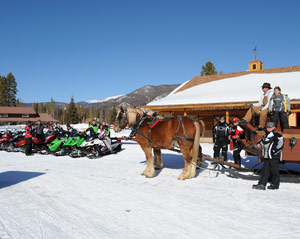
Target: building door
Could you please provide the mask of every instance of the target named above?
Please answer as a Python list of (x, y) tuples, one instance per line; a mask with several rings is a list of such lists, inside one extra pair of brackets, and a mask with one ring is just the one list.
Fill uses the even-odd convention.
[(300, 112), (298, 112), (296, 118), (297, 118), (296, 121), (296, 126), (299, 127), (300, 127)]

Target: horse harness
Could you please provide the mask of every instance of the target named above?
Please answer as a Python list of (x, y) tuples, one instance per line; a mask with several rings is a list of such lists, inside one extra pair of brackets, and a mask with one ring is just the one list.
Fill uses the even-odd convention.
[[(145, 123), (143, 122), (150, 116), (146, 113), (145, 112), (142, 116), (134, 126), (131, 133), (130, 132), (129, 138), (133, 138), (136, 134), (138, 134), (147, 139), (150, 146), (152, 147), (153, 143), (154, 144), (160, 147), (162, 146), (157, 143), (153, 142), (150, 138), (151, 133), (151, 129), (155, 127), (158, 123), (166, 120), (171, 118), (159, 119), (155, 116), (157, 115), (154, 115), (154, 119), (151, 121), (147, 123), (149, 125), (148, 136), (144, 135), (140, 130), (139, 128), (142, 126), (146, 126), (141, 124)], [(173, 136), (172, 140), (183, 140), (192, 142), (195, 140), (192, 138), (187, 138), (186, 135), (186, 131), (183, 122), (183, 118), (182, 116), (178, 116), (177, 118), (178, 120), (178, 124), (175, 133), (174, 138)], [(183, 132), (183, 137), (177, 135), (180, 125), (182, 126)], [(195, 121), (195, 119), (191, 117), (188, 118), (193, 119), (191, 120)]]

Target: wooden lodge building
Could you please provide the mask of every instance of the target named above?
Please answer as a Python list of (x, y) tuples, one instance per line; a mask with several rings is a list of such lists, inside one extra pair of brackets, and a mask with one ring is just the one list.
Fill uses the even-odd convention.
[[(263, 63), (256, 59), (249, 63), (249, 70), (247, 71), (222, 74), (202, 76), (197, 76), (186, 82), (181, 85), (167, 96), (159, 100), (151, 102), (145, 106), (166, 116), (173, 116), (182, 115), (197, 116), (202, 117), (206, 125), (205, 136), (211, 139), (214, 127), (220, 115), (227, 115), (226, 120), (229, 124), (233, 117), (237, 117), (242, 118), (249, 108), (251, 103), (257, 103), (263, 93), (261, 87), (265, 81), (270, 83), (272, 88), (276, 86), (280, 86), (283, 94), (287, 94), (291, 101), (291, 110), (292, 114), (289, 117), (289, 123), (291, 127), (300, 127), (300, 65), (296, 66), (267, 69), (263, 69)], [(259, 117), (255, 117), (252, 124), (257, 126)]]
[(33, 123), (39, 120), (43, 122), (59, 122), (56, 120), (50, 115), (46, 113), (36, 113), (32, 107), (2, 107), (1, 105), (0, 110), (0, 125), (11, 125), (24, 124), (28, 121), (32, 121)]

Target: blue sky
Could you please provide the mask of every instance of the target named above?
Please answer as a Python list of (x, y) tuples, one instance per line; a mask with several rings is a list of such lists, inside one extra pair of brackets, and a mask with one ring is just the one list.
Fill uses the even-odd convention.
[(201, 66), (207, 61), (211, 60), (217, 68), (225, 73), (247, 70), (249, 61), (254, 58), (252, 50), (257, 44), (258, 48), (258, 58), (264, 62), (264, 68), (300, 65), (300, 30), (300, 1), (294, 0), (279, 1), (275, 0), (229, 1), (171, 0), (62, 0), (0, 0), (1, 17), (0, 22), (0, 75), (5, 75), (11, 72), (15, 75), (18, 85), (18, 97), (25, 102), (37, 102), (50, 101), (51, 96), (56, 101), (69, 102), (72, 94), (76, 102), (129, 93), (134, 90), (145, 85), (173, 84), (182, 83), (201, 73)]

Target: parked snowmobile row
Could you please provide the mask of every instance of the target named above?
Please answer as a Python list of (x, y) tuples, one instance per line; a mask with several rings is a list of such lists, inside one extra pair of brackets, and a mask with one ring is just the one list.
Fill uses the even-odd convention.
[[(69, 136), (67, 131), (60, 133), (54, 131), (50, 131), (45, 137), (43, 141), (35, 137), (32, 137), (32, 144), (34, 153), (46, 154), (52, 154), (56, 156), (61, 156), (68, 155), (72, 157), (80, 157), (97, 158), (108, 154), (120, 152), (122, 144), (120, 138), (102, 138), (97, 135), (90, 135), (85, 133), (79, 132), (72, 136), (73, 137)], [(8, 152), (25, 152), (26, 142), (25, 136), (25, 132), (21, 131), (15, 132), (8, 131), (1, 134), (0, 139), (0, 150), (4, 150)], [(111, 147), (110, 149), (105, 145), (105, 140), (111, 140)]]

